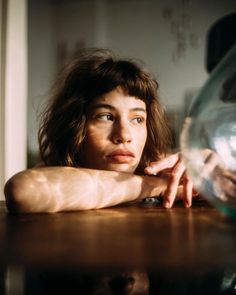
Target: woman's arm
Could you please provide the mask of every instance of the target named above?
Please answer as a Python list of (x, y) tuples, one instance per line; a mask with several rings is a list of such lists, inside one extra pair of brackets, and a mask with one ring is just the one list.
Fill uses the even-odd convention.
[(158, 177), (150, 176), (139, 176), (131, 174), (119, 172), (67, 167), (43, 167), (26, 170), (15, 175), (6, 183), (4, 191), (6, 199), (7, 206), (10, 212), (28, 213), (41, 212), (51, 212), (68, 211), (94, 209), (112, 206), (129, 201), (140, 200), (146, 197), (163, 195), (167, 186), (166, 180)]

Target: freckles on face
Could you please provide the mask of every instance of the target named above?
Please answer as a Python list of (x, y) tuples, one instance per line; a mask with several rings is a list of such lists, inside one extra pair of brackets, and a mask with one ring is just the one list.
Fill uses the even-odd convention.
[(110, 92), (105, 95), (94, 100), (88, 109), (86, 128), (86, 135), (83, 144), (83, 162), (85, 167), (90, 168), (108, 170), (120, 171), (133, 173), (139, 164), (146, 141), (147, 135), (146, 119), (147, 121), (146, 107), (145, 103), (140, 99), (124, 94), (122, 90), (119, 88)]

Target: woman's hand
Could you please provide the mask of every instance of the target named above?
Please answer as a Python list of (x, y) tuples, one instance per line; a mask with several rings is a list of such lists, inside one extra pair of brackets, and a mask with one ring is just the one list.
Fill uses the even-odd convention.
[(179, 153), (174, 153), (176, 154), (169, 155), (164, 158), (160, 160), (155, 162), (151, 162), (149, 166), (144, 169), (145, 174), (150, 175), (156, 175), (161, 172), (168, 176), (168, 181), (167, 188), (164, 194), (163, 205), (166, 208), (171, 208), (177, 196), (178, 187), (181, 185), (183, 186), (183, 194), (182, 199), (185, 207), (187, 208), (192, 205), (192, 199), (193, 195), (193, 183), (188, 177), (186, 173), (186, 169), (184, 164), (181, 158)]

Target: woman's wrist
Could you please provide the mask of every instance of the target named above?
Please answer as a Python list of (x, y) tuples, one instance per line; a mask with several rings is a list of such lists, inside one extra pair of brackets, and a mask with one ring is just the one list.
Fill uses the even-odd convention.
[(156, 176), (142, 176), (142, 181), (140, 197), (139, 198), (140, 200), (149, 197), (157, 197), (164, 196), (167, 186), (167, 179), (165, 178), (160, 177)]

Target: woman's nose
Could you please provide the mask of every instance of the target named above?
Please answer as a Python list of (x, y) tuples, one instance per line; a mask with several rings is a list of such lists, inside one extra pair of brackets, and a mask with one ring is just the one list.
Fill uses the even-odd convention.
[(113, 133), (112, 137), (114, 142), (117, 143), (124, 143), (131, 142), (132, 140), (132, 135), (129, 125), (128, 127), (128, 122), (120, 122), (118, 125), (118, 123), (114, 126)]

